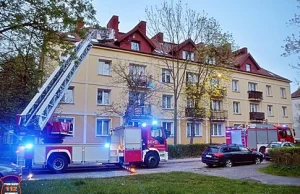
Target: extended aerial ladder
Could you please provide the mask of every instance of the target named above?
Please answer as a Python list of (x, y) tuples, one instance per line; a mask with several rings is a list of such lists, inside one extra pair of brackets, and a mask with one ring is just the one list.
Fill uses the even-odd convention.
[(57, 67), (38, 92), (20, 115), (17, 115), (17, 124), (21, 133), (22, 131), (24, 135), (32, 134), (41, 133), (41, 131), (46, 129), (46, 136), (50, 138), (54, 138), (63, 139), (63, 137), (69, 135), (69, 130), (60, 126), (63, 123), (55, 122), (49, 124), (48, 122), (65, 93), (68, 89), (71, 82), (76, 73), (80, 67), (84, 59), (92, 47), (92, 41), (98, 31), (94, 30), (87, 35), (87, 37), (79, 42), (75, 43), (75, 47), (72, 54), (67, 55), (65, 60)]

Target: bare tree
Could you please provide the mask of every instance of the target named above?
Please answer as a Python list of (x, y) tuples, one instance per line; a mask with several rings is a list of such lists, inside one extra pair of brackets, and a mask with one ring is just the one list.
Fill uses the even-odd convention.
[[(232, 37), (228, 34), (221, 33), (220, 25), (218, 23), (214, 18), (209, 17), (204, 13), (200, 14), (184, 5), (180, 2), (174, 4), (173, 1), (171, 3), (165, 2), (162, 3), (161, 7), (154, 7), (146, 8), (147, 19), (149, 23), (149, 33), (155, 35), (152, 39), (156, 40), (159, 46), (156, 51), (163, 56), (162, 62), (170, 72), (171, 80), (172, 85), (169, 85), (169, 89), (173, 91), (174, 105), (174, 112), (173, 116), (174, 122), (174, 144), (177, 144), (177, 125), (179, 101), (184, 84), (188, 68), (197, 61), (197, 55), (194, 51), (203, 45), (207, 45), (222, 46)], [(184, 47), (185, 52), (182, 52)]]

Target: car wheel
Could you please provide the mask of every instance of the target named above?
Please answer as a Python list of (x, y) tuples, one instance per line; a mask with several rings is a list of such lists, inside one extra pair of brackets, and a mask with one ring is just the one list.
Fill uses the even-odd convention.
[(254, 163), (256, 164), (260, 164), (261, 163), (261, 159), (258, 157), (256, 157)]
[(233, 165), (232, 160), (228, 159), (225, 161), (225, 167), (232, 167)]
[(158, 154), (154, 152), (150, 152), (149, 154), (148, 152), (145, 158), (145, 163), (146, 167), (151, 168), (156, 168), (159, 164), (159, 158)]
[(51, 170), (56, 173), (62, 173), (68, 166), (68, 161), (66, 157), (62, 155), (53, 155), (55, 156), (51, 156), (48, 161), (48, 165)]

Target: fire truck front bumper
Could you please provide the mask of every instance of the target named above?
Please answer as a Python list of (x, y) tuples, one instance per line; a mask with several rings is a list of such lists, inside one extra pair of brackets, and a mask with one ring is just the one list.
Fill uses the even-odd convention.
[(160, 161), (168, 161), (168, 152), (164, 151), (160, 152), (159, 153), (160, 157)]

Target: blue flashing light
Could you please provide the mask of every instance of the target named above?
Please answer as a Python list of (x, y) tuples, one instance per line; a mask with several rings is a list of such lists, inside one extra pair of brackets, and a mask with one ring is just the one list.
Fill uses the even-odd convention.
[(33, 144), (29, 143), (30, 144), (26, 144), (25, 148), (28, 149), (32, 149), (33, 148)]
[(108, 144), (107, 142), (105, 145), (105, 148), (109, 148), (110, 146), (109, 142)]
[(153, 125), (157, 125), (158, 124), (157, 120), (153, 120), (152, 123)]
[(146, 123), (142, 123), (142, 127), (146, 127)]

